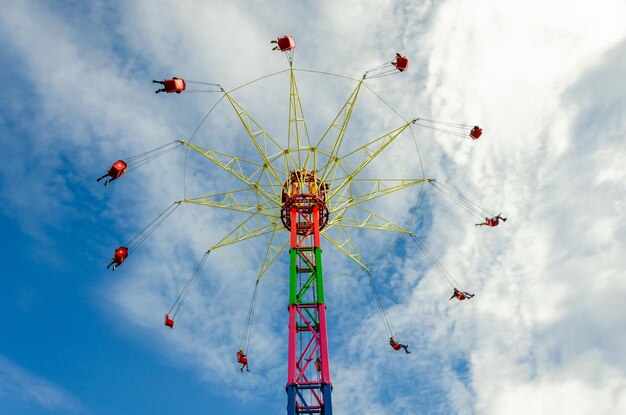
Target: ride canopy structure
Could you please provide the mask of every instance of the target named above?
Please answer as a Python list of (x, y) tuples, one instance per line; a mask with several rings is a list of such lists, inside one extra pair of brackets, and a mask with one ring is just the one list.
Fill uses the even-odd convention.
[[(181, 147), (186, 147), (184, 198), (176, 201), (129, 241), (116, 249), (110, 266), (115, 270), (181, 205), (185, 203), (196, 220), (200, 207), (226, 211), (229, 219), (239, 218), (227, 233), (211, 244), (212, 232), (204, 232), (208, 245), (205, 253), (165, 315), (164, 325), (173, 330), (176, 318), (212, 251), (261, 237), (267, 241), (254, 285), (253, 293), (239, 347), (232, 352), (242, 371), (249, 371), (248, 360), (259, 283), (282, 254), (289, 259), (288, 336), (285, 347), (287, 354), (287, 414), (332, 414), (332, 387), (327, 320), (327, 299), (324, 287), (323, 247), (340, 253), (369, 278), (371, 288), (393, 350), (403, 350), (409, 354), (408, 346), (401, 343), (383, 303), (369, 264), (362, 257), (352, 236), (370, 232), (381, 232), (409, 237), (423, 253), (454, 299), (465, 300), (472, 298), (439, 262), (411, 228), (422, 188), (429, 184), (489, 227), (494, 227), (502, 217), (485, 210), (451, 187), (424, 175), (412, 127), (417, 126), (474, 140), (482, 136), (482, 129), (475, 125), (403, 117), (378, 95), (366, 82), (379, 78), (401, 74), (408, 70), (409, 59), (398, 52), (392, 60), (365, 72), (360, 79), (295, 67), (293, 61), (296, 44), (292, 36), (282, 36), (271, 42), (274, 49), (287, 57), (288, 68), (230, 89), (220, 84), (177, 78), (152, 81), (162, 87), (155, 92), (177, 93), (173, 99), (193, 91), (193, 85), (200, 85), (201, 90), (219, 97), (189, 138), (177, 140), (133, 157), (116, 161), (99, 181), (107, 177), (105, 185), (122, 178), (128, 172)], [(299, 74), (310, 74), (325, 79), (329, 77), (352, 83), (352, 89), (321, 135), (310, 134), (297, 82)], [(275, 137), (236, 95), (239, 91), (256, 83), (288, 76), (288, 102), (287, 131), (284, 137)], [(398, 123), (387, 131), (368, 138), (350, 136), (350, 124), (361, 96), (365, 90), (383, 106), (396, 114)], [(211, 136), (208, 143), (198, 141), (202, 127), (218, 109), (229, 108), (240, 127), (235, 133), (247, 138), (248, 147), (229, 152), (218, 145), (222, 137)], [(380, 169), (373, 168), (382, 155), (401, 142), (401, 149), (411, 149), (415, 165), (412, 170), (422, 172), (416, 177), (378, 177)], [(394, 194), (413, 189), (415, 204), (405, 208), (407, 219), (399, 224), (380, 215), (375, 208)], [(200, 187), (189, 182), (200, 177), (190, 171), (203, 160), (209, 168), (227, 178), (221, 182), (225, 187), (209, 194), (187, 194)], [(380, 247), (381, 256), (387, 251)]]

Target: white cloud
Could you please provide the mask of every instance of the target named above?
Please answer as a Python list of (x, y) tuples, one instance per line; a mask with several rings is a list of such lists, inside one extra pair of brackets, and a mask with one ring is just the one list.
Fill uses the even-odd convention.
[(64, 410), (72, 413), (86, 411), (78, 399), (71, 395), (55, 384), (31, 373), (0, 356), (0, 401), (15, 400), (20, 400), (35, 404), (46, 409), (53, 410)]
[[(357, 76), (398, 49), (413, 58), (406, 75), (368, 84), (406, 115), (481, 123), (486, 134), (475, 143), (415, 129), (427, 175), (452, 183), (483, 204), (502, 209), (510, 221), (495, 229), (474, 229), (470, 218), (434, 197), (432, 231), (423, 237), (445, 266), (478, 296), (467, 303), (449, 302), (432, 269), (422, 275), (423, 257), (407, 244), (406, 258), (391, 257), (377, 276), (384, 290), (396, 328), (414, 351), (408, 359), (389, 352), (382, 326), (361, 279), (329, 280), (334, 382), (336, 407), (365, 413), (416, 413), (415, 404), (433, 413), (555, 413), (566, 407), (569, 413), (598, 413), (616, 413), (626, 405), (623, 348), (623, 283), (624, 213), (624, 91), (623, 2), (607, 1), (586, 5), (567, 2), (525, 2), (523, 7), (495, 1), (471, 2), (450, 1), (436, 6), (395, 3), (325, 2), (314, 10), (263, 3), (251, 14), (243, 3), (191, 3), (184, 7), (137, 1), (114, 10), (90, 9), (84, 20), (70, 20), (27, 2), (9, 6), (3, 16), (3, 32), (18, 55), (37, 98), (38, 114), (34, 127), (55, 142), (38, 141), (35, 156), (73, 154), (77, 168), (90, 168), (122, 154), (133, 154), (187, 134), (214, 101), (214, 96), (156, 97), (150, 90), (149, 80), (173, 73), (232, 86), (285, 67), (281, 56), (270, 56), (268, 40), (277, 34), (297, 33), (296, 61), (303, 66)], [(234, 370), (233, 345), (238, 345), (262, 244), (248, 244), (214, 252), (174, 331), (161, 331), (161, 316), (208, 244), (183, 207), (120, 270), (109, 299), (133, 331), (140, 326), (150, 340), (176, 351), (175, 362), (197, 367), (201, 378), (229, 385), (237, 397), (248, 399), (282, 391), (285, 341), (285, 294), (285, 282), (269, 279), (263, 282), (254, 341), (260, 358), (251, 360), (254, 375), (243, 378)], [(180, 196), (182, 157), (173, 156), (117, 183), (103, 197), (98, 188), (93, 197), (126, 213), (115, 235), (122, 240)], [(315, 77), (302, 75), (300, 87), (311, 130), (322, 130), (352, 86), (331, 80), (332, 92), (319, 88)], [(275, 136), (285, 129), (286, 115), (271, 116), (286, 94), (268, 93), (261, 88), (241, 91), (241, 100)], [(366, 92), (355, 119), (370, 130), (396, 125), (397, 119)], [(231, 119), (213, 117), (197, 138), (236, 152), (241, 142), (235, 133), (211, 136), (211, 127), (233, 132), (239, 126)], [(42, 178), (56, 167), (54, 163), (31, 181), (40, 195), (64, 209), (67, 183)], [(371, 173), (380, 174), (396, 167), (402, 173), (415, 174), (414, 154), (389, 153)], [(205, 211), (201, 219), (211, 241), (228, 230), (228, 217)], [(192, 190), (221, 189), (218, 175), (195, 173), (202, 179), (190, 184)], [(401, 221), (410, 195), (384, 210), (384, 214)], [(359, 243), (366, 254), (374, 254), (381, 237), (365, 235), (370, 243)], [(327, 273), (333, 266), (345, 264), (324, 251)], [(355, 122), (350, 140), (365, 140)], [(283, 263), (271, 275), (287, 275)], [(28, 200), (16, 199), (14, 205), (28, 207)], [(68, 95), (67, 78), (77, 91)], [(281, 87), (280, 79), (263, 84)], [(30, 177), (18, 168), (15, 175)]]
[[(453, 1), (440, 10), (440, 23), (432, 39), (442, 39), (431, 59), (431, 93), (448, 98), (434, 104), (432, 112), (481, 116), (490, 132), (466, 154), (448, 144), (443, 149), (461, 165), (448, 168), (456, 183), (478, 194), (471, 185), (479, 183), (485, 200), (499, 200), (510, 221), (487, 235), (484, 231), (466, 239), (460, 248), (469, 254), (466, 272), (471, 276), (481, 269), (477, 301), (465, 315), (457, 315), (459, 336), (462, 329), (472, 342), (448, 343), (442, 347), (460, 348), (470, 355), (471, 389), (475, 395), (477, 413), (620, 413), (626, 391), (623, 360), (618, 351), (626, 339), (614, 330), (622, 324), (623, 307), (610, 299), (625, 289), (615, 269), (623, 269), (624, 260), (613, 254), (623, 245), (623, 213), (613, 207), (622, 203), (624, 166), (606, 153), (624, 154), (620, 141), (626, 128), (623, 116), (601, 111), (607, 99), (618, 108), (624, 108), (623, 95), (608, 92), (620, 88), (613, 80), (623, 72), (623, 46), (618, 46), (626, 34), (617, 16), (624, 13), (624, 4), (614, 2), (590, 5), (541, 4), (530, 1), (522, 10), (500, 3), (461, 4)], [(455, 232), (448, 218), (435, 223), (442, 233)], [(584, 84), (588, 91), (607, 91), (594, 94), (576, 94)], [(460, 168), (471, 173), (459, 181)], [(602, 27), (588, 23), (602, 20)]]

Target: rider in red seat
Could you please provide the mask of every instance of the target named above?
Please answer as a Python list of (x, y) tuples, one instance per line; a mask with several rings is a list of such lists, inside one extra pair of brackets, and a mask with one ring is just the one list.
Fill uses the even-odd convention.
[(127, 163), (122, 160), (118, 160), (112, 165), (106, 174), (97, 179), (97, 182), (99, 182), (106, 177), (112, 177), (106, 180), (104, 185), (107, 186), (111, 182), (121, 177), (126, 171)]
[(451, 299), (456, 298), (460, 301), (462, 301), (466, 299), (471, 299), (474, 295), (467, 292), (461, 291), (456, 288), (455, 287), (452, 295), (449, 300), (453, 300)]
[(499, 224), (499, 220), (502, 220), (504, 223), (508, 219), (500, 216), (502, 214), (499, 214), (494, 217), (490, 218), (485, 217), (485, 222), (481, 223), (475, 224), (475, 226), (485, 226), (494, 227), (498, 225)]
[(179, 94), (186, 89), (186, 84), (184, 79), (179, 78), (175, 77), (171, 79), (166, 79), (162, 81), (153, 80), (153, 83), (162, 84), (164, 87), (155, 91), (155, 93), (164, 92), (169, 93), (173, 93), (175, 92)]
[(469, 136), (474, 140), (478, 139), (482, 134), (482, 129), (478, 126), (474, 126), (470, 132)]
[(314, 365), (317, 371), (320, 372), (322, 371), (321, 358), (319, 357), (314, 361)]
[(393, 336), (391, 336), (389, 342), (391, 346), (394, 350), (399, 351), (403, 347), (407, 355), (408, 354), (412, 352), (408, 351), (408, 345), (401, 344), (394, 340)]
[(402, 72), (406, 70), (408, 67), (408, 58), (407, 58), (399, 53), (396, 53), (396, 60), (392, 62), (392, 65), (394, 65), (398, 71)]
[(243, 349), (240, 349), (237, 353), (237, 362), (241, 364), (242, 364), (242, 366), (240, 370), (243, 372), (244, 366), (248, 372), (250, 371), (248, 365), (248, 360), (245, 354), (244, 353)]
[(113, 266), (112, 270), (114, 271), (116, 267), (121, 265), (124, 262), (128, 255), (128, 248), (126, 247), (120, 246), (122, 247), (117, 248), (112, 259), (112, 261), (107, 267), (107, 269), (112, 266)]
[(295, 49), (295, 41), (293, 37), (289, 35), (285, 35), (285, 36), (275, 39), (277, 40), (272, 40), (271, 43), (277, 45), (273, 47), (273, 50), (279, 50), (282, 52), (286, 52)]

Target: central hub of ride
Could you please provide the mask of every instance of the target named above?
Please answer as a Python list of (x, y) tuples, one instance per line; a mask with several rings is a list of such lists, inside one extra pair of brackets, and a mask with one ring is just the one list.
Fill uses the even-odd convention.
[[(303, 213), (311, 213), (316, 205), (319, 209), (319, 230), (321, 230), (328, 224), (329, 212), (326, 202), (326, 197), (329, 187), (327, 183), (320, 180), (316, 175), (316, 171), (311, 171), (304, 169), (291, 171), (288, 179), (283, 186), (282, 190), (281, 201), (282, 205), (281, 212), (281, 219), (286, 229), (291, 231), (291, 220), (292, 208), (296, 208)], [(312, 223), (305, 221), (299, 221), (296, 223), (297, 229), (297, 234), (304, 235), (308, 233), (312, 227)]]

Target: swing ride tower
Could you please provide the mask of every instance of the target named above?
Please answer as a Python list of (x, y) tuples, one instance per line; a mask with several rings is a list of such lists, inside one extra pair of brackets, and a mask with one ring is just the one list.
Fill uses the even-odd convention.
[[(293, 68), (294, 39), (290, 36), (276, 39), (276, 49), (286, 53), (290, 68), (266, 75), (229, 90), (219, 84), (193, 81), (186, 83), (210, 86), (209, 90), (188, 92), (208, 92), (222, 94), (187, 140), (176, 140), (147, 152), (116, 162), (104, 177), (112, 177), (105, 184), (118, 179), (126, 172), (126, 161), (130, 171), (181, 146), (186, 146), (184, 199), (175, 202), (133, 238), (117, 250), (127, 251), (113, 257), (113, 269), (125, 262), (126, 257), (147, 239), (179, 205), (184, 204), (224, 210), (246, 216), (215, 243), (206, 236), (208, 248), (165, 317), (165, 326), (173, 329), (176, 316), (202, 269), (210, 252), (256, 238), (265, 238), (266, 250), (257, 277), (237, 356), (237, 362), (247, 368), (250, 351), (251, 329), (259, 282), (282, 253), (289, 248), (288, 361), (286, 389), (287, 395), (287, 415), (319, 414), (332, 415), (331, 382), (321, 243), (322, 238), (334, 250), (344, 255), (368, 278), (388, 336), (395, 341), (400, 341), (385, 308), (370, 268), (361, 256), (351, 236), (354, 231), (374, 231), (412, 237), (449, 291), (463, 289), (411, 230), (423, 186), (427, 182), (480, 220), (491, 214), (452, 189), (425, 176), (411, 125), (418, 125), (438, 132), (476, 139), (483, 133), (478, 126), (417, 118), (406, 119), (369, 87), (364, 81), (404, 72), (409, 64), (406, 58), (396, 53), (396, 59), (368, 71), (359, 79), (318, 71)], [(296, 72), (346, 79), (356, 83), (318, 140), (309, 135), (296, 80)], [(287, 134), (277, 140), (238, 102), (237, 91), (252, 84), (288, 72), (289, 78), (289, 113)], [(246, 158), (220, 150), (221, 139), (202, 143), (193, 142), (202, 126), (221, 102), (228, 102), (241, 125), (248, 152)], [(399, 118), (394, 128), (368, 138), (365, 131), (358, 131), (346, 140), (346, 135), (361, 89), (366, 89)], [(238, 187), (203, 195), (187, 194), (187, 160), (201, 156), (230, 179), (215, 183), (237, 183)], [(369, 202), (411, 188), (421, 187), (406, 225), (400, 226), (376, 213), (376, 205)], [(367, 169), (382, 154), (389, 151), (405, 132), (410, 134), (415, 148), (415, 157), (406, 157), (411, 141), (398, 142), (393, 160), (408, 160), (411, 168), (394, 173), (393, 167), (387, 174), (398, 174), (401, 178), (378, 178), (378, 170)]]
[(320, 231), (328, 222), (329, 212), (325, 202), (328, 188), (316, 175), (315, 171), (303, 170), (292, 171), (288, 180), (283, 187), (281, 217), (283, 224), (290, 232), (290, 275), (289, 298), (288, 377), (286, 389), (288, 397), (287, 415), (318, 413), (328, 415), (332, 415), (331, 384), (329, 361), (322, 265), (322, 253), (320, 241)]

